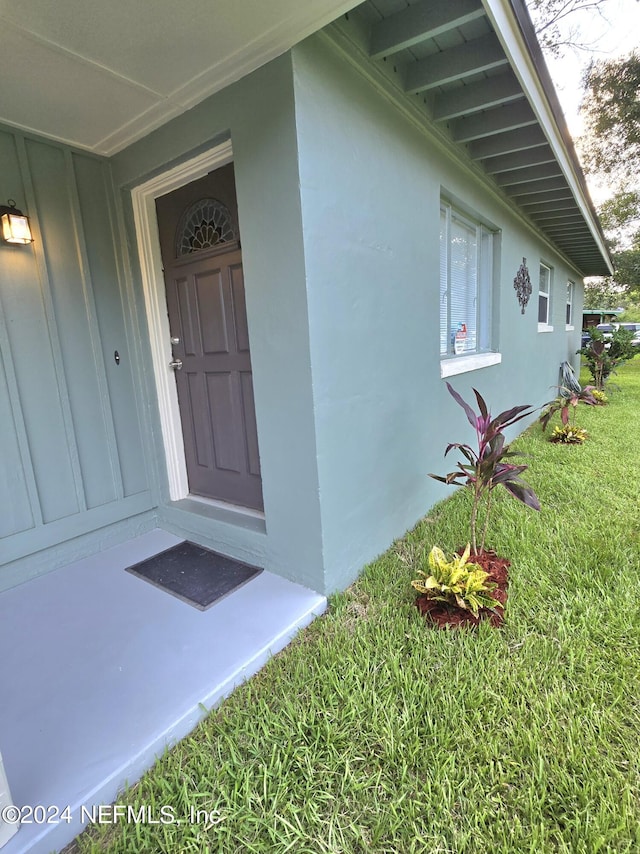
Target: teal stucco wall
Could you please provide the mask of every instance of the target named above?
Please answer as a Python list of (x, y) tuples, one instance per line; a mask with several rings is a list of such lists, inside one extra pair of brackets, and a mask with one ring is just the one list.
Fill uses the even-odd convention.
[[(566, 281), (571, 277), (580, 292), (580, 279), (484, 182), (463, 169), (347, 60), (325, 35), (310, 38), (293, 49), (301, 199), (310, 324), (310, 338), (326, 590), (340, 589), (352, 581), (360, 569), (419, 519), (433, 503), (450, 492), (426, 476), (428, 471), (444, 471), (443, 453), (448, 441), (470, 441), (470, 428), (440, 375), (439, 340), (439, 212), (441, 192), (456, 199), (501, 230), (493, 310), (494, 340), (503, 362), (451, 378), (452, 385), (467, 397), (475, 385), (490, 402), (494, 412), (521, 403), (541, 404), (552, 396), (561, 361), (572, 357), (579, 344), (579, 331), (565, 331)], [(535, 284), (540, 258), (554, 266), (553, 332), (538, 333), (536, 291), (522, 316), (512, 282), (525, 255)]]
[(136, 263), (135, 236), (130, 207), (130, 189), (159, 173), (230, 137), (232, 145), (237, 196), (265, 516), (263, 528), (191, 501), (171, 502), (163, 479), (164, 455), (157, 418), (154, 424), (154, 469), (160, 472), (159, 519), (163, 527), (233, 556), (257, 564), (320, 591), (324, 583), (309, 343), (309, 326), (298, 180), (295, 106), (290, 55), (285, 55), (217, 94), (114, 157), (111, 165), (129, 230), (132, 283), (140, 315), (144, 316), (141, 279)]
[[(12, 197), (30, 216), (36, 241), (29, 247), (0, 244), (0, 430), (4, 441), (0, 462), (0, 590), (94, 550), (109, 541), (110, 533), (117, 538), (148, 527), (152, 520), (150, 496), (130, 352), (130, 330), (126, 321), (120, 245), (108, 165), (104, 161), (57, 144), (0, 127), (0, 198)], [(114, 351), (120, 353), (120, 365), (115, 364)]]

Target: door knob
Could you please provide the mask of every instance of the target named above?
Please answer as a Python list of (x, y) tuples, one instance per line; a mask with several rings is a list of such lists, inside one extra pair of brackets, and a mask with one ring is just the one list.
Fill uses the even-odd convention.
[(174, 358), (173, 360), (169, 362), (169, 367), (176, 371), (182, 369), (183, 364), (182, 360), (178, 358)]

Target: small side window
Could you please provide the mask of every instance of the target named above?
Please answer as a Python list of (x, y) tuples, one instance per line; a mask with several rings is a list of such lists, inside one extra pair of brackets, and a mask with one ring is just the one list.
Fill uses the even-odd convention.
[(566, 315), (565, 321), (567, 328), (573, 328), (574, 321), (573, 314), (575, 284), (571, 281), (567, 281), (567, 288)]
[(551, 320), (551, 298), (552, 268), (540, 262), (539, 275), (538, 302), (538, 331), (552, 331)]

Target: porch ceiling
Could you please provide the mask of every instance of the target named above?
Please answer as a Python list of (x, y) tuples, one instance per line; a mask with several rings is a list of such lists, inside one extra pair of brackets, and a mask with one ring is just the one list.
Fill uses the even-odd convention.
[(523, 0), (368, 0), (346, 16), (336, 27), (378, 78), (384, 77), (395, 87), (400, 98), (435, 124), (440, 140), (480, 168), (509, 200), (573, 262), (583, 275), (609, 275), (610, 261), (600, 226), (557, 98)]
[(2, 85), (0, 89), (0, 121), (109, 156), (278, 55), (355, 5), (358, 0), (263, 0), (257, 3), (234, 0), (114, 0), (30, 0), (27, 5), (0, 0), (0, 53), (2, 57)]

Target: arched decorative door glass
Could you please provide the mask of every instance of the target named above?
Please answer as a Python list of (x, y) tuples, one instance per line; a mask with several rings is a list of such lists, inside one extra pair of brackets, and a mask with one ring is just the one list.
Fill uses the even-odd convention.
[(203, 198), (190, 205), (185, 211), (180, 219), (176, 231), (176, 238), (175, 257), (179, 258), (197, 251), (218, 246), (236, 241), (237, 237), (230, 212), (223, 203), (213, 198)]

